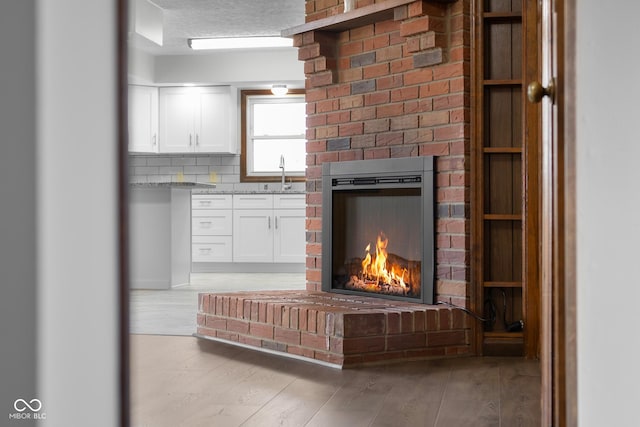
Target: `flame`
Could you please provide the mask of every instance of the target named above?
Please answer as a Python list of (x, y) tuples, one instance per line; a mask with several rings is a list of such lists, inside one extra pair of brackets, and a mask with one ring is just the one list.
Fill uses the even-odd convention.
[(380, 233), (377, 238), (375, 252), (375, 256), (372, 257), (370, 243), (365, 249), (366, 254), (362, 264), (362, 272), (365, 279), (373, 280), (377, 283), (399, 286), (407, 291), (408, 287), (404, 280), (407, 270), (403, 269), (396, 265), (392, 265), (389, 270), (387, 267), (388, 254), (387, 250), (388, 240), (384, 234)]

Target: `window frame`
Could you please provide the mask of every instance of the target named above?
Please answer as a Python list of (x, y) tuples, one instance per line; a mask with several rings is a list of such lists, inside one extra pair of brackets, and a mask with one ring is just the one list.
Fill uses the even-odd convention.
[[(249, 114), (248, 107), (249, 105), (248, 98), (252, 96), (263, 96), (265, 95), (274, 96), (270, 90), (248, 89), (250, 90), (241, 90), (241, 144), (240, 167), (240, 182), (279, 182), (281, 179), (281, 174), (273, 175), (249, 175), (248, 164), (249, 159), (248, 152), (249, 137), (248, 122)], [(285, 175), (288, 182), (304, 182), (306, 179), (305, 175), (291, 175), (285, 170)], [(288, 95), (305, 95), (304, 89), (289, 89)]]

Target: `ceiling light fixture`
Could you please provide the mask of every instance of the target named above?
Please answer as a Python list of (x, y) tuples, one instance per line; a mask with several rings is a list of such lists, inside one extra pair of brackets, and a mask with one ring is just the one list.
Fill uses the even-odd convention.
[(214, 49), (237, 49), (260, 48), (287, 47), (293, 46), (293, 39), (271, 36), (269, 37), (242, 37), (220, 38), (200, 38), (188, 39), (188, 44), (190, 48), (195, 50)]
[(288, 93), (288, 90), (287, 85), (283, 84), (276, 84), (272, 85), (271, 91), (274, 95), (281, 96), (282, 96)]

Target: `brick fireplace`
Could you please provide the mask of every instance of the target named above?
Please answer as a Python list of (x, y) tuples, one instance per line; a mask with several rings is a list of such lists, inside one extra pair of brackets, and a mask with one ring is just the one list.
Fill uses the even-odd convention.
[[(307, 289), (321, 291), (322, 247), (322, 164), (326, 162), (422, 156), (436, 156), (436, 299), (469, 307), (469, 147), (470, 97), (469, 93), (470, 53), (470, 21), (468, 0), (460, 0), (451, 4), (424, 1), (402, 2), (391, 10), (390, 18), (342, 31), (310, 31), (295, 35), (294, 40), (299, 49), (299, 58), (305, 63), (307, 111)], [(307, 0), (307, 23), (341, 14), (343, 5), (336, 0)], [(356, 11), (389, 4), (389, 1), (358, 0)]]
[(307, 200), (306, 293), (200, 295), (198, 335), (300, 356), (343, 366), (385, 360), (471, 354), (473, 320), (460, 310), (442, 305), (428, 305), (322, 292), (323, 216), (323, 163), (434, 156), (435, 199), (433, 291), (434, 299), (466, 308), (470, 306), (470, 218), (469, 214), (470, 88), (470, 9), (468, 0), (447, 1), (357, 0), (354, 11), (343, 13), (342, 0), (306, 0), (306, 24), (282, 32), (293, 38), (306, 73), (307, 129)]

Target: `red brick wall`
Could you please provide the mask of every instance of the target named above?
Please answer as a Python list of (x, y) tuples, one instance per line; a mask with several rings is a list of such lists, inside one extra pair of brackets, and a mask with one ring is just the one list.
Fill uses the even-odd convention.
[[(344, 2), (341, 0), (307, 0), (305, 4), (306, 10), (306, 22), (308, 22), (335, 15), (344, 11), (343, 6)], [(356, 7), (361, 7), (377, 3), (381, 3), (385, 0), (356, 0)]]
[[(469, 219), (470, 75), (470, 0), (460, 0), (447, 6), (421, 0), (395, 9), (393, 19), (337, 33), (309, 32), (295, 36), (294, 44), (299, 47), (299, 59), (305, 62), (307, 115), (307, 289), (321, 290), (321, 163), (349, 160), (437, 155), (436, 286), (438, 299), (468, 307), (469, 296), (469, 233), (470, 223)], [(342, 0), (306, 0), (307, 22), (342, 12)], [(372, 4), (374, 0), (358, 0), (357, 6)]]

